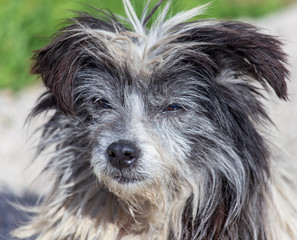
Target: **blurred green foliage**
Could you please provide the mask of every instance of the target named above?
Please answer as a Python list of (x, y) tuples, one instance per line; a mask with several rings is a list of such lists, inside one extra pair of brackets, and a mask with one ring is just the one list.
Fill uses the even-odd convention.
[[(70, 10), (87, 11), (88, 7), (84, 3), (100, 8), (107, 8), (120, 15), (124, 15), (121, 0), (89, 0), (87, 1), (81, 0), (5, 0), (0, 0), (0, 88), (8, 88), (18, 90), (33, 82), (34, 77), (30, 76), (28, 72), (30, 67), (30, 58), (33, 50), (37, 50), (46, 45), (49, 41), (49, 36), (53, 34), (59, 27), (58, 25), (66, 18), (75, 15)], [(220, 18), (253, 17), (258, 17), (280, 8), (295, 0), (213, 0), (207, 11), (203, 16), (209, 18), (215, 17)], [(173, 0), (173, 12), (192, 8), (209, 2), (209, 0)], [(146, 1), (142, 0), (132, 0), (137, 10), (141, 11)], [(155, 4), (159, 0), (151, 0), (151, 5)]]

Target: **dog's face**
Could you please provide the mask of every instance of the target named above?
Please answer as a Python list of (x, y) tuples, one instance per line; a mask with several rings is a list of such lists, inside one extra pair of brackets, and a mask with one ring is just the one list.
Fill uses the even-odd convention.
[[(260, 33), (251, 25), (235, 22), (198, 21), (183, 23), (200, 12), (199, 8), (164, 21), (167, 9), (150, 31), (131, 18), (134, 31), (125, 27), (111, 15), (102, 19), (84, 15), (74, 19), (71, 25), (63, 29), (51, 44), (36, 53), (32, 73), (41, 75), (50, 95), (37, 106), (36, 113), (52, 107), (56, 110), (56, 117), (68, 132), (58, 138), (63, 142), (58, 146), (67, 147), (90, 163), (90, 171), (94, 172), (100, 183), (105, 185), (110, 191), (123, 198), (139, 195), (147, 199), (159, 194), (169, 196), (168, 192), (176, 192), (187, 189), (189, 193), (187, 197), (199, 194), (199, 198), (213, 204), (206, 193), (220, 195), (218, 186), (222, 185), (231, 192), (229, 201), (239, 204), (245, 190), (242, 186), (254, 187), (265, 178), (268, 171), (266, 147), (256, 128), (256, 124), (267, 118), (266, 114), (259, 99), (261, 95), (257, 86), (271, 87), (279, 97), (286, 98), (286, 87), (285, 80), (287, 71), (284, 65), (285, 57), (280, 48), (280, 43), (273, 38)], [(78, 158), (70, 164), (80, 164)]]
[(40, 75), (48, 91), (40, 99), (31, 116), (52, 110), (49, 119), (42, 128), (43, 132), (37, 153), (54, 146), (55, 151), (47, 163), (45, 170), (52, 170), (55, 175), (54, 187), (44, 203), (35, 222), (24, 236), (40, 232), (46, 237), (64, 239), (89, 238), (128, 239), (130, 235), (134, 239), (266, 239), (265, 227), (266, 214), (265, 201), (269, 175), (269, 150), (258, 128), (270, 121), (261, 102), (263, 90), (273, 90), (279, 98), (287, 99), (287, 90), (285, 80), (288, 74), (285, 55), (281, 49), (279, 40), (261, 33), (254, 27), (246, 23), (209, 20), (189, 21), (201, 13), (201, 7), (166, 18), (170, 5), (170, 0), (150, 28), (146, 27), (159, 4), (149, 14), (146, 7), (142, 17), (138, 20), (129, 0), (123, 0), (129, 22), (123, 23), (107, 12), (99, 11), (95, 17), (84, 14), (70, 20), (70, 24), (58, 32), (50, 44), (34, 54), (32, 73)]
[[(205, 153), (202, 145), (197, 140), (208, 132), (214, 131), (204, 112), (205, 94), (198, 94), (199, 90), (207, 88), (206, 80), (201, 77), (191, 73), (190, 66), (187, 67), (188, 73), (183, 69), (164, 69), (156, 65), (153, 70), (143, 69), (136, 74), (134, 69), (130, 69), (129, 62), (125, 62), (126, 69), (117, 68), (116, 75), (104, 73), (96, 68), (92, 69), (88, 68), (80, 73), (79, 84), (76, 89), (77, 109), (83, 109), (91, 119), (89, 127), (92, 141), (92, 165), (98, 178), (114, 191), (123, 189), (132, 194), (145, 186), (158, 185), (165, 181), (177, 179), (191, 174), (189, 165), (199, 165), (199, 160)], [(195, 160), (191, 162), (193, 155)]]

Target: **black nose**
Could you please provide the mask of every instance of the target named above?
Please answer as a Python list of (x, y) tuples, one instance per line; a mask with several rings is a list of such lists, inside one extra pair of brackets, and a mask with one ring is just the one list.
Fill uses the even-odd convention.
[(126, 140), (120, 140), (111, 144), (110, 144), (106, 151), (107, 153), (108, 159), (112, 166), (113, 166), (119, 169), (127, 168), (133, 165), (139, 157), (140, 151), (133, 142)]

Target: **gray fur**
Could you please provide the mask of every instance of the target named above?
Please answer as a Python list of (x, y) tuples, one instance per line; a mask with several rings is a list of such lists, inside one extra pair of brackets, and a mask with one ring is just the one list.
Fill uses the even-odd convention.
[[(288, 73), (285, 65), (286, 57), (280, 47), (280, 42), (272, 37), (261, 33), (254, 27), (246, 23), (209, 20), (185, 22), (200, 13), (201, 7), (175, 16), (166, 20), (169, 3), (165, 6), (156, 23), (149, 30), (145, 26), (155, 9), (138, 20), (129, 1), (123, 0), (132, 29), (127, 28), (113, 16), (104, 12), (97, 18), (84, 14), (72, 19), (70, 25), (60, 31), (49, 45), (35, 53), (32, 73), (41, 76), (48, 91), (40, 99), (30, 117), (52, 110), (51, 119), (42, 127), (43, 132), (39, 147), (39, 154), (52, 145), (57, 150), (47, 164), (46, 171), (53, 171), (55, 185), (40, 207), (36, 215), (28, 225), (18, 230), (17, 235), (24, 238), (36, 234), (38, 239), (176, 239), (264, 240), (268, 238), (270, 226), (267, 220), (268, 208), (266, 202), (270, 181), (270, 151), (258, 129), (260, 125), (269, 125), (269, 119), (261, 102), (261, 88), (272, 89), (280, 98), (287, 99), (285, 79)], [(121, 139), (128, 140), (136, 144), (142, 153), (134, 166), (123, 169), (116, 169), (107, 161), (106, 150), (110, 144)], [(103, 98), (107, 105), (97, 104)]]

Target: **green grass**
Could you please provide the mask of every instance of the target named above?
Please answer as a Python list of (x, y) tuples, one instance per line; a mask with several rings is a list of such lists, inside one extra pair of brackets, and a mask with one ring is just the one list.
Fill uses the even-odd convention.
[[(79, 3), (84, 2), (99, 8), (107, 8), (120, 15), (124, 15), (121, 0), (90, 0), (86, 1), (80, 0), (75, 1), (65, 0), (0, 0), (0, 88), (9, 88), (14, 90), (18, 90), (36, 81), (34, 77), (30, 76), (28, 72), (30, 67), (30, 57), (33, 51), (45, 46), (49, 42), (48, 38), (58, 29), (58, 26), (65, 18), (73, 16), (72, 12), (67, 10), (87, 10), (87, 7)], [(277, 10), (293, 1), (294, 0), (213, 0), (209, 8), (203, 17), (231, 18), (242, 17), (258, 17)], [(191, 8), (209, 2), (208, 0), (173, 0), (173, 12)], [(145, 1), (141, 0), (135, 0), (134, 4), (138, 10), (141, 10)], [(152, 4), (156, 3), (159, 0), (151, 0)]]

